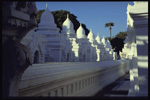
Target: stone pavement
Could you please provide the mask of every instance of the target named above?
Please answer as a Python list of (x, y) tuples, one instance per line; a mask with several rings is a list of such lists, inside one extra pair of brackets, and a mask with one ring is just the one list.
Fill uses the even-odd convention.
[(96, 97), (127, 97), (130, 84), (129, 75), (128, 73), (126, 74), (122, 77), (117, 80), (103, 89), (94, 96)]

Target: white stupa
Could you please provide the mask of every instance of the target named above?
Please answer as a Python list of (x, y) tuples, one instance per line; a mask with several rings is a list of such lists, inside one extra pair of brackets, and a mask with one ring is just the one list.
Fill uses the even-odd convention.
[(69, 18), (69, 14), (67, 14), (67, 17), (65, 21), (63, 22), (62, 29), (61, 33), (66, 34), (70, 34), (67, 36), (71, 36), (69, 35), (74, 36), (75, 36), (74, 26), (70, 19)]
[(48, 6), (46, 3), (46, 8), (44, 12), (42, 14), (40, 19), (40, 23), (38, 25), (38, 29), (48, 29), (52, 31), (53, 30), (57, 32), (55, 32), (49, 33), (51, 34), (55, 34), (59, 32), (59, 30), (56, 25), (54, 19), (53, 14), (49, 11)]
[(76, 34), (77, 32), (77, 38), (80, 38), (78, 39), (82, 38), (86, 38), (85, 34), (85, 30), (83, 28), (81, 22), (79, 27), (79, 29), (78, 27)]
[(77, 38), (80, 45), (81, 43), (80, 48), (81, 48), (80, 51), (80, 55), (82, 56), (79, 57), (79, 61), (91, 61), (92, 57), (91, 59), (91, 43), (90, 43), (88, 38), (87, 38), (85, 34), (85, 30), (83, 28), (81, 22), (80, 25), (78, 29), (77, 30)]
[(107, 40), (106, 41), (103, 34), (102, 43), (104, 45), (105, 51), (104, 49), (105, 57), (104, 55), (103, 60), (109, 60), (110, 58), (109, 50)]
[(109, 52), (109, 58), (107, 59), (112, 60), (113, 60), (113, 51), (110, 43), (108, 39), (105, 41), (106, 45), (105, 46), (107, 51)]
[(106, 41), (103, 34), (102, 42), (104, 46), (106, 45)]
[[(59, 30), (56, 25), (54, 21), (54, 19), (53, 14), (49, 11), (48, 6), (46, 3), (46, 8), (44, 12), (42, 13), (41, 17), (41, 21), (38, 26), (37, 30), (38, 32), (46, 37), (45, 39), (47, 40), (46, 47), (46, 52), (45, 57), (46, 55), (45, 62), (60, 62), (61, 60), (61, 55), (62, 57), (61, 53), (62, 49), (64, 46), (65, 45), (60, 38), (60, 35)], [(50, 55), (51, 53), (51, 57)]]
[[(70, 61), (77, 62), (79, 61), (79, 52), (82, 52), (82, 48), (81, 43), (80, 45), (78, 38), (77, 40), (77, 36), (74, 30), (74, 26), (70, 19), (69, 18), (69, 14), (67, 14), (67, 17), (65, 21), (63, 22), (62, 29), (61, 33), (62, 37), (66, 37), (63, 39), (67, 39), (66, 45), (67, 43), (67, 49), (69, 47), (73, 47), (71, 48), (70, 48), (70, 52), (74, 52), (72, 53), (70, 59), (71, 57)], [(82, 29), (82, 26), (78, 31), (79, 34), (81, 32), (82, 35), (86, 34), (85, 33), (84, 29)], [(79, 39), (83, 39), (85, 38), (81, 38)]]
[(101, 39), (99, 35), (98, 33), (95, 39), (96, 40), (98, 44), (102, 44)]
[(64, 52), (65, 50), (70, 57), (69, 61), (78, 61), (78, 59), (74, 57), (76, 56), (74, 55), (78, 56), (78, 53), (79, 45), (76, 40), (76, 35), (74, 30), (74, 26), (70, 19), (69, 18), (69, 14), (67, 14), (67, 18), (66, 19), (63, 23), (62, 27), (61, 36), (62, 37), (65, 42), (66, 40), (66, 46)]
[[(103, 61), (104, 60), (104, 56), (106, 56), (105, 53), (106, 52), (103, 44), (99, 35), (98, 33), (95, 39), (96, 41), (95, 45), (96, 43), (97, 47), (96, 45), (97, 49), (96, 48), (97, 55), (97, 61)], [(105, 40), (103, 40), (104, 42), (105, 44)]]
[(92, 31), (92, 30), (91, 28), (87, 38), (89, 39), (89, 41), (93, 43), (94, 41), (95, 43), (95, 36)]
[[(100, 53), (99, 50), (100, 51), (98, 47), (97, 42), (95, 40), (95, 36), (93, 32), (92, 33), (92, 29), (91, 28), (87, 38), (89, 39), (89, 43), (90, 42), (92, 47), (90, 48), (92, 49), (91, 52), (92, 61), (95, 61), (96, 60), (98, 55), (96, 55)], [(99, 52), (99, 53), (98, 53), (98, 52)]]
[[(101, 52), (103, 48), (104, 50), (104, 46), (102, 40), (99, 35), (98, 33), (97, 36), (95, 39), (97, 43), (101, 50)], [(103, 40), (104, 42), (105, 44), (105, 40)]]

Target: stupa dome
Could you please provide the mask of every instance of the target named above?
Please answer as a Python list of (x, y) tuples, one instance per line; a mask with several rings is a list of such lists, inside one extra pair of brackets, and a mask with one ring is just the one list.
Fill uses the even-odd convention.
[(95, 40), (95, 36), (92, 32), (92, 31), (91, 29), (89, 35), (88, 33), (88, 38), (90, 41), (94, 41)]
[(77, 30), (77, 38), (85, 38), (86, 36), (85, 35), (85, 31), (82, 26), (80, 22), (80, 26)]
[(106, 42), (104, 37), (103, 35), (102, 41), (103, 45), (106, 45)]
[(74, 29), (74, 25), (73, 24), (69, 18), (69, 14), (67, 14), (67, 18), (64, 22), (62, 26), (62, 33), (73, 33), (71, 32), (75, 33)]
[(95, 38), (97, 42), (97, 43), (101, 44), (102, 42), (101, 43), (101, 39), (98, 33), (96, 38)]
[(37, 26), (41, 27), (39, 26), (46, 27), (44, 26), (51, 27), (56, 27), (56, 23), (55, 25), (53, 14), (49, 11), (48, 6), (46, 3), (46, 8), (44, 12), (43, 12), (41, 16), (39, 25)]

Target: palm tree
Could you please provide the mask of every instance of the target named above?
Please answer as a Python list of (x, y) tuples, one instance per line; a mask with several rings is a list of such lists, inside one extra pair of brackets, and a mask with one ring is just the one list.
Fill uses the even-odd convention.
[(114, 26), (114, 23), (112, 22), (107, 23), (105, 24), (105, 28), (108, 27), (109, 27), (110, 31), (110, 39), (111, 37), (111, 26)]

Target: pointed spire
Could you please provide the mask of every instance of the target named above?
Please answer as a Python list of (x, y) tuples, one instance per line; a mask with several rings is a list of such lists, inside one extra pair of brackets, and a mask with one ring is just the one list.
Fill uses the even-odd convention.
[(80, 23), (80, 26), (82, 26), (82, 23)]
[(104, 39), (104, 34), (103, 37)]
[(97, 33), (97, 37), (98, 35), (100, 37), (99, 33)]
[(92, 32), (92, 28), (90, 28), (90, 32)]
[(67, 12), (67, 18), (69, 18), (69, 14)]
[(47, 2), (46, 5), (46, 9), (44, 10), (49, 11)]
[(100, 34), (99, 32), (99, 36), (100, 38)]
[(77, 34), (77, 38), (86, 38), (85, 34), (85, 30), (83, 28), (81, 22), (80, 25), (76, 32)]
[(97, 37), (96, 35), (95, 39), (99, 38), (99, 33), (97, 33)]

